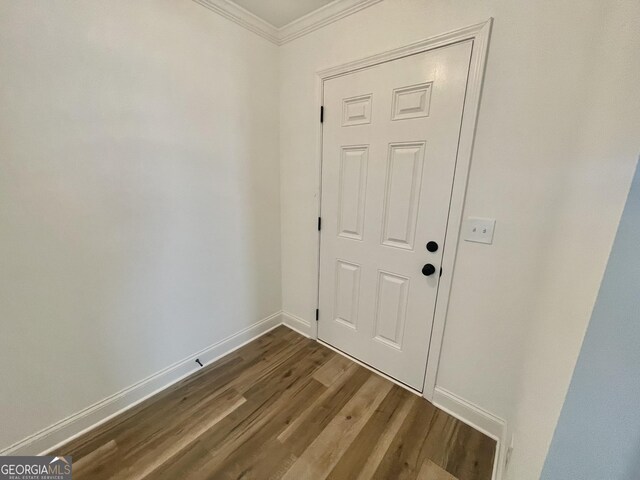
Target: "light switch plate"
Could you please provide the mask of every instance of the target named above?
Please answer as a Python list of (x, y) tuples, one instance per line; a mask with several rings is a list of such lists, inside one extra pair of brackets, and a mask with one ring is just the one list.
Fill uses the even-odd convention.
[(473, 217), (469, 217), (465, 223), (464, 239), (465, 241), (488, 244), (492, 244), (494, 233), (496, 219)]

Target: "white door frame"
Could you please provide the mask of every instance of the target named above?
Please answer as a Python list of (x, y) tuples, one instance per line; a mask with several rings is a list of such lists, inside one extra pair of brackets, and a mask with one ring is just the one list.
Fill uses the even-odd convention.
[[(323, 105), (323, 85), (326, 80), (351, 73), (357, 70), (464, 41), (473, 40), (468, 81), (464, 105), (451, 200), (442, 262), (443, 274), (440, 280), (438, 289), (427, 363), (423, 396), (431, 401), (434, 395), (441, 349), (461, 228), (464, 203), (472, 154), (490, 36), (493, 19), (489, 17), (487, 21), (430, 38), (405, 46), (317, 72), (317, 93), (318, 105)], [(322, 169), (322, 124), (318, 121), (316, 147), (318, 175), (317, 206), (318, 216), (321, 217)], [(319, 286), (320, 232), (318, 232), (317, 247), (318, 256), (316, 289), (318, 293)], [(317, 339), (317, 323), (312, 321), (311, 338)]]

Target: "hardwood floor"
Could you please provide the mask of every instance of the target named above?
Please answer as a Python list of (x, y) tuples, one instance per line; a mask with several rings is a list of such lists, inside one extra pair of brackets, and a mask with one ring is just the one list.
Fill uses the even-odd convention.
[(73, 479), (230, 479), (353, 480), (358, 479), (487, 480), (491, 478), (495, 442), (420, 398), (319, 344), (282, 326), (274, 330), (92, 431), (60, 448), (54, 454), (73, 455)]

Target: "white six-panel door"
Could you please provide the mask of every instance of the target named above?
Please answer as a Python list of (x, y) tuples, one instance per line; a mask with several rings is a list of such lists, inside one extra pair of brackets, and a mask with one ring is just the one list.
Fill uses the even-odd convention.
[[(392, 61), (325, 81), (323, 88), (324, 104), (319, 312), (318, 336), (322, 340), (417, 390), (422, 391), (441, 263), (472, 44), (468, 41)], [(427, 242), (437, 242), (437, 251), (427, 251)]]

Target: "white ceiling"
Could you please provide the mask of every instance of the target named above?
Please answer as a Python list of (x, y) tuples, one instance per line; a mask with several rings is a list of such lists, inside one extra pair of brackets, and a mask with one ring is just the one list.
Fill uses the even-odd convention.
[(295, 20), (332, 2), (334, 0), (234, 0), (235, 3), (257, 16), (274, 26), (278, 28), (286, 25)]

